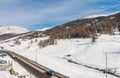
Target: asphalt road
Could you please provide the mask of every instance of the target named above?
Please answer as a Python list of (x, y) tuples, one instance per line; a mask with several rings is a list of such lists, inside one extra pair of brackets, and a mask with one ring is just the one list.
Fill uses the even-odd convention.
[(10, 56), (17, 61), (22, 65), (24, 65), (28, 70), (29, 68), (29, 72), (30, 71), (38, 78), (70, 78), (68, 77), (57, 72), (56, 71), (56, 75), (55, 76), (51, 76), (46, 73), (50, 70), (52, 69), (50, 69), (35, 62), (25, 57), (20, 55), (8, 50), (0, 50), (6, 53)]

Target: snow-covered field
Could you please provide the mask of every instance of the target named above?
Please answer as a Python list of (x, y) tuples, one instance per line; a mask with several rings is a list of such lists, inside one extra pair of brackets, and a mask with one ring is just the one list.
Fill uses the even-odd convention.
[[(68, 59), (76, 62), (79, 63), (93, 67), (104, 69), (105, 69), (106, 59), (105, 54), (107, 54), (108, 68), (112, 68), (112, 69), (116, 68), (116, 72), (119, 76), (120, 75), (120, 71), (119, 66), (120, 68), (120, 61), (119, 63), (120, 57), (119, 53), (120, 51), (120, 36), (118, 35), (102, 35), (96, 39), (95, 43), (92, 44), (90, 38), (86, 39), (65, 39), (57, 40), (57, 45), (50, 45), (44, 48), (39, 49), (38, 45), (37, 45), (40, 40), (47, 39), (45, 38), (37, 38), (37, 42), (35, 42), (35, 39), (32, 39), (33, 43), (31, 43), (31, 40), (27, 40), (25, 41), (21, 40), (21, 45), (10, 46), (13, 45), (14, 45), (14, 43), (13, 41), (5, 43), (0, 44), (0, 46), (2, 46), (6, 49), (13, 51), (28, 58), (41, 64), (53, 70), (70, 77), (71, 78), (105, 78), (105, 74), (96, 70), (90, 69), (83, 66), (82, 66), (68, 62), (66, 59)], [(109, 78), (117, 78), (114, 76), (109, 75), (108, 74)]]

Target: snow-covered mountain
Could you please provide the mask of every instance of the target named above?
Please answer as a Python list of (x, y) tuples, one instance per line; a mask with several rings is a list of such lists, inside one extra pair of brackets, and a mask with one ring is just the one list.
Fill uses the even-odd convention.
[(45, 33), (54, 37), (55, 38), (85, 38), (89, 37), (94, 34), (98, 33), (103, 34), (103, 33), (106, 34), (113, 34), (113, 32), (117, 26), (118, 27), (120, 32), (120, 12), (116, 12), (116, 13), (107, 14), (103, 15), (98, 15), (90, 16), (87, 18), (79, 19), (65, 23), (61, 25), (59, 25), (55, 27), (45, 31), (44, 33)]
[(28, 30), (24, 28), (17, 26), (0, 26), (0, 35), (5, 34), (10, 34), (8, 33), (15, 34), (19, 34), (23, 33), (28, 32)]
[[(71, 78), (105, 78), (106, 57), (105, 54), (107, 54), (108, 64), (108, 70), (107, 71), (113, 74), (115, 74), (113, 75), (108, 75), (109, 78), (117, 78), (114, 76), (116, 75), (120, 77), (120, 61), (119, 63), (120, 58), (119, 54), (120, 50), (120, 34), (119, 36), (120, 30), (120, 13), (118, 13), (111, 15), (107, 15), (104, 17), (99, 16), (99, 17), (83, 19), (76, 20), (59, 26), (50, 29), (45, 31), (32, 31), (26, 34), (21, 34), (24, 36), (15, 37), (7, 41), (2, 42), (0, 45), (1, 46), (5, 49), (13, 51), (34, 61), (36, 61), (42, 65), (47, 67), (53, 70), (70, 77)], [(94, 35), (93, 33), (97, 33), (96, 38), (94, 42), (92, 42), (92, 38), (90, 37), (91, 33)], [(50, 44), (50, 41), (55, 41), (53, 39), (57, 40), (56, 41), (56, 45), (45, 45), (49, 43)], [(51, 40), (46, 39), (51, 38)], [(53, 36), (54, 37), (49, 37), (49, 36)], [(70, 39), (65, 39), (65, 38), (69, 38)], [(115, 34), (115, 30), (116, 28), (116, 32)]]
[(103, 14), (93, 15), (87, 16), (84, 18), (95, 18), (100, 17), (104, 17), (116, 14), (120, 12), (120, 11), (116, 12), (107, 14)]

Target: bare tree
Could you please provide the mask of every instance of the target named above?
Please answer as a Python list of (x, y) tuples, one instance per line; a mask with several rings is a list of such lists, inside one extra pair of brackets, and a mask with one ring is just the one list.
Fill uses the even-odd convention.
[(15, 42), (15, 44), (20, 45), (21, 43), (19, 39), (16, 39)]

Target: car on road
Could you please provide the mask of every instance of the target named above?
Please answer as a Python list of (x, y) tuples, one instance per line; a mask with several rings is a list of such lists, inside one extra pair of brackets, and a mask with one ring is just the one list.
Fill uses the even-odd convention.
[(55, 76), (56, 74), (56, 72), (52, 70), (48, 71), (47, 74), (51, 76)]

